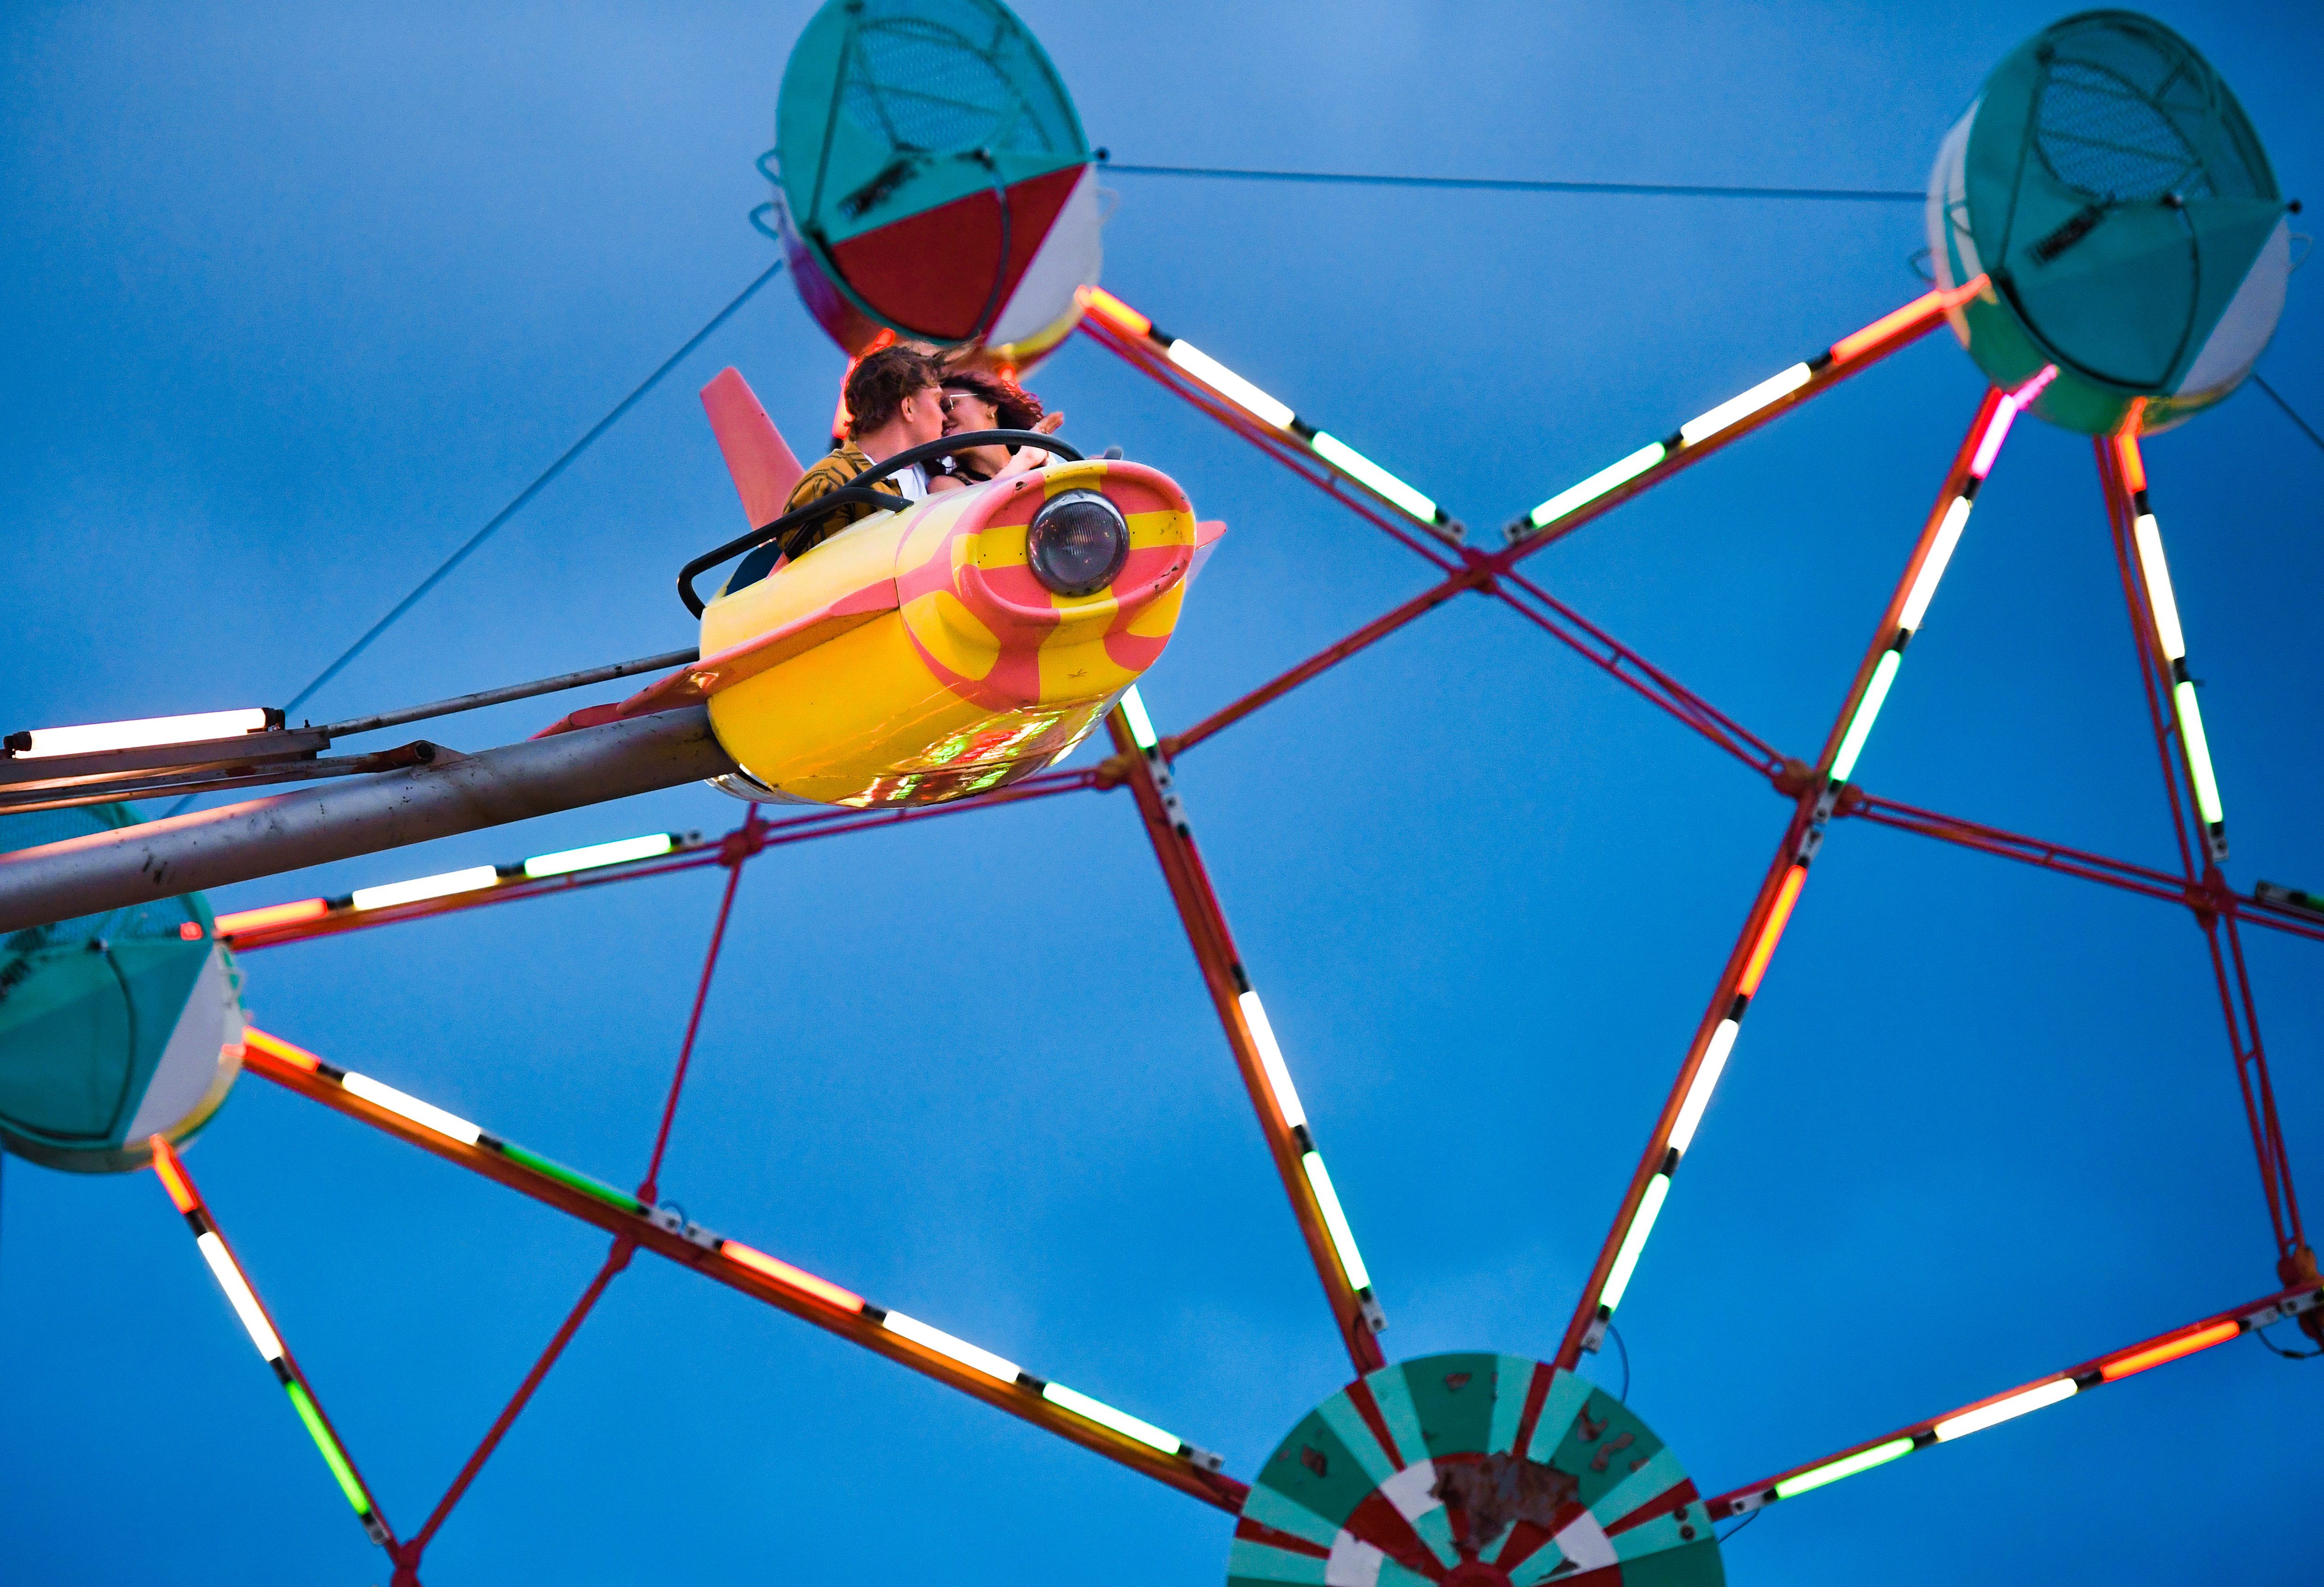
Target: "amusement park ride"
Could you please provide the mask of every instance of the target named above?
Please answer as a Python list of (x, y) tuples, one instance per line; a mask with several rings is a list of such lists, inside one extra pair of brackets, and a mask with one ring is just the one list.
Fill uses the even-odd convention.
[[(996, 0), (835, 0), (802, 35), (781, 88), (769, 211), (807, 305), (852, 355), (898, 335), (978, 348), (993, 365), (1022, 370), (1080, 331), (1388, 534), (1438, 575), (1425, 592), (1194, 724), (1157, 734), (1134, 687), (1167, 645), (1198, 564), (1218, 536), (1165, 475), (1019, 431), (980, 438), (1053, 448), (1046, 467), (876, 512), (788, 563), (772, 553), (779, 534), (844, 501), (783, 511), (799, 463), (732, 369), (702, 392), (752, 530), (687, 565), (679, 587), (702, 623), (699, 649), (316, 729), (264, 710), (14, 734), (0, 771), (0, 1142), (37, 1162), (93, 1172), (152, 1167), (397, 1582), (416, 1583), (429, 1544), (618, 1270), (646, 1250), (830, 1332), (1235, 1516), (1230, 1582), (1711, 1584), (1723, 1580), (1716, 1524), (2289, 1319), (2324, 1342), (2324, 1295), (2294, 1195), (2239, 934), (2248, 926), (2324, 941), (2324, 901), (2264, 883), (2245, 896), (2226, 881), (2227, 828), (2139, 439), (2221, 400), (2246, 377), (2276, 326), (2291, 268), (2290, 211), (2242, 107), (2191, 45), (2133, 13), (2092, 12), (2056, 23), (2005, 58), (1940, 148), (1926, 201), (1934, 289), (1540, 503), (1484, 550), (1431, 498), (1100, 287), (1095, 164), (1067, 94), (1038, 44)], [(2171, 1330), (1818, 1457), (1706, 1494), (1632, 1409), (1576, 1372), (1615, 1318), (1833, 821), (1866, 819), (2189, 909), (2207, 940), (2278, 1256), (2273, 1288)], [(1356, 1376), (1293, 1428), (1249, 1482), (1175, 1434), (692, 1221), (659, 1200), (657, 1178), (742, 866), (769, 848), (952, 812), (1115, 787), (1131, 791)], [(1380, 1299), (1196, 844), (1175, 765), (1224, 728), (1462, 594), (1497, 600), (1771, 782), (1791, 812), (1554, 1357), (1465, 1353), (1389, 1361)], [(429, 1517), (396, 1531), (178, 1154), (245, 1070), (584, 1221), (613, 1237), (605, 1264)], [(1989, 379), (1824, 743), (1811, 761), (1784, 755), (1526, 577), (1536, 553), (1944, 326)], [(626, 1192), (243, 1021), (238, 955), (454, 911), (712, 866), (728, 879), (648, 1172)], [(2026, 412), (2091, 438), (2181, 862), (2167, 872), (1876, 797), (1850, 779), (2013, 423)], [(214, 918), (197, 890), (700, 779), (752, 804), (722, 840), (673, 832)], [(649, 670), (666, 674), (622, 702), (576, 710), (526, 743), (461, 757), (429, 743), (327, 761), (335, 738)], [(123, 798), (316, 779), (319, 788), (150, 823), (128, 815)], [(1114, 753), (1079, 770), (1055, 768), (1102, 719)], [(744, 558), (706, 603), (693, 579)], [(768, 802), (824, 807), (767, 819)]]

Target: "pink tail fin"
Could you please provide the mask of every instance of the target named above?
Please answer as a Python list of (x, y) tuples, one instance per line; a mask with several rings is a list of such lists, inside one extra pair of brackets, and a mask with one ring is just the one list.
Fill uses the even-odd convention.
[(805, 471), (739, 372), (731, 366), (719, 372), (699, 392), (752, 527), (762, 527), (782, 514), (790, 492)]

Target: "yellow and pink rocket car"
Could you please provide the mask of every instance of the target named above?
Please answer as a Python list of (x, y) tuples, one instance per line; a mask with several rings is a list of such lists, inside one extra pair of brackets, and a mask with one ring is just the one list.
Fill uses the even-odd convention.
[[(742, 770), (717, 783), (740, 797), (865, 808), (933, 804), (998, 789), (1062, 760), (1162, 653), (1175, 630), (1187, 583), (1224, 525), (1197, 522), (1184, 491), (1161, 472), (1130, 462), (1061, 462), (879, 513), (850, 525), (761, 578), (740, 575), (702, 610), (700, 660), (618, 705), (577, 711), (550, 732), (706, 700), (715, 736)], [(778, 519), (801, 468), (740, 375), (729, 368), (704, 388), (703, 399), (752, 524)]]

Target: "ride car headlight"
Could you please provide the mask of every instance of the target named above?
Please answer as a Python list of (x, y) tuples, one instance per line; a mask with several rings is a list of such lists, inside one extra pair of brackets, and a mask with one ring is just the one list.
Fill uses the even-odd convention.
[(1093, 490), (1070, 490), (1051, 498), (1034, 516), (1028, 534), (1028, 562), (1038, 582), (1055, 594), (1077, 596), (1090, 595), (1110, 584), (1122, 569), (1130, 549), (1130, 533), (1121, 511), (1103, 494)]

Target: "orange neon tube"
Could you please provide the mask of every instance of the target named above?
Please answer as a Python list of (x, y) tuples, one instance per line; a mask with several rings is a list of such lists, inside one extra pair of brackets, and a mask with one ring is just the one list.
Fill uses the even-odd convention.
[(1987, 287), (1987, 278), (1981, 274), (1950, 292), (1937, 289), (1835, 343), (1829, 351), (1833, 364), (1843, 364), (1880, 343), (1957, 305)]
[(1085, 306), (1097, 311), (1120, 327), (1140, 337), (1148, 337), (1152, 329), (1152, 321), (1102, 289), (1092, 286), (1083, 289), (1082, 295)]
[(182, 1213), (193, 1212), (198, 1204), (193, 1190), (183, 1176), (174, 1152), (164, 1139), (157, 1135), (150, 1138), (153, 1152), (153, 1167), (177, 1210)]
[(2110, 1382), (2237, 1337), (2242, 1331), (2239, 1322), (2229, 1320), (2206, 1326), (2101, 1365), (2101, 1379)]
[(213, 923), (217, 934), (223, 937), (318, 918), (329, 912), (327, 900), (317, 898), (217, 916)]
[(1795, 863), (1787, 872), (1763, 930), (1738, 983), (1738, 992), (1746, 997), (1755, 995), (1781, 937), (1804, 882), (1805, 868)]
[(721, 1252), (738, 1264), (792, 1290), (798, 1291), (848, 1312), (861, 1313), (865, 1304), (859, 1296), (733, 1240), (721, 1241)]
[(245, 1027), (244, 1037), (246, 1045), (254, 1046), (270, 1056), (310, 1073), (318, 1073), (322, 1063), (318, 1056), (282, 1039), (252, 1027)]
[(2133, 494), (2146, 488), (2147, 483), (2143, 466), (2143, 457), (2134, 434), (2119, 434), (2110, 438), (2122, 475), (2126, 492)]

